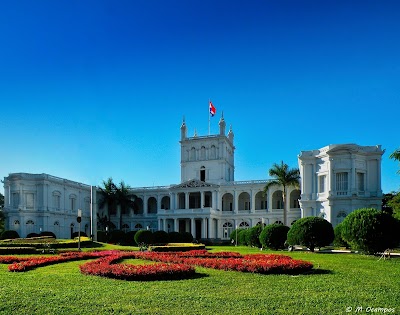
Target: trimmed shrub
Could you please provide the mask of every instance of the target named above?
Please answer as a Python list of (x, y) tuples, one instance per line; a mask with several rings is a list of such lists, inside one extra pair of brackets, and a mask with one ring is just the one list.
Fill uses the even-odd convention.
[(125, 233), (124, 240), (124, 244), (132, 246), (136, 246), (137, 245), (135, 241), (134, 237), (137, 231), (129, 231)]
[(5, 239), (15, 239), (20, 237), (18, 233), (14, 230), (6, 230), (1, 233), (0, 239), (4, 240)]
[(134, 237), (135, 242), (139, 245), (139, 244), (143, 243), (147, 245), (153, 243), (153, 233), (149, 230), (140, 230), (138, 231), (137, 231)]
[(193, 237), (191, 233), (189, 232), (184, 232), (182, 233), (181, 234), (181, 238), (183, 243), (192, 243), (193, 241)]
[(29, 238), (40, 237), (40, 234), (34, 233), (29, 233), (26, 238)]
[(115, 244), (119, 244), (123, 242), (125, 238), (125, 232), (121, 230), (111, 230), (113, 231), (109, 232), (109, 242)]
[(306, 217), (298, 220), (293, 224), (289, 231), (287, 235), (287, 241), (289, 245), (302, 245), (307, 247), (313, 252), (316, 247), (320, 248), (321, 247), (326, 246), (332, 243), (334, 239), (334, 231), (331, 223), (324, 219), (320, 217)]
[(289, 230), (289, 227), (281, 224), (270, 224), (272, 225), (267, 225), (262, 231), (259, 237), (259, 240), (262, 246), (268, 248), (276, 250), (285, 248), (285, 243), (287, 239), (287, 234)]
[(164, 231), (160, 230), (161, 231), (155, 231), (153, 234), (153, 242), (156, 244), (165, 244), (169, 242), (168, 233)]
[(107, 241), (107, 233), (104, 231), (97, 231), (97, 241), (100, 242), (106, 243)]
[[(79, 232), (77, 231), (78, 232), (73, 232), (72, 235), (72, 239), (73, 239), (79, 236)], [(85, 232), (81, 231), (80, 234), (81, 237), (87, 237), (87, 234)]]
[[(53, 232), (49, 231), (44, 231), (40, 233), (40, 236), (49, 236), (55, 239), (56, 239), (56, 236)], [(82, 234), (81, 235), (82, 237)]]
[(172, 231), (174, 232), (169, 232), (168, 235), (169, 242), (174, 243), (181, 243), (182, 241), (182, 237), (180, 233), (178, 232)]
[(238, 232), (238, 244), (241, 245), (247, 246), (246, 236), (247, 232), (247, 229), (243, 229)]
[(259, 237), (263, 228), (263, 226), (261, 225), (257, 225), (253, 227), (248, 229), (247, 230), (245, 236), (247, 245), (249, 246), (261, 248), (261, 244), (259, 238)]
[(343, 247), (348, 248), (350, 247), (348, 243), (343, 239), (342, 234), (342, 223), (339, 223), (334, 229), (334, 233), (335, 235), (334, 240), (333, 242), (334, 246), (339, 247)]
[(371, 208), (361, 208), (349, 214), (342, 223), (342, 236), (344, 240), (350, 244), (352, 248), (362, 251), (368, 254), (374, 254), (399, 246), (400, 236), (398, 232), (400, 229), (400, 221), (388, 214), (379, 210)]

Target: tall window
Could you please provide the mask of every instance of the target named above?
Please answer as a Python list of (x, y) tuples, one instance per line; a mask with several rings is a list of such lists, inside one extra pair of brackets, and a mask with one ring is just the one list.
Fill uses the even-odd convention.
[(19, 193), (12, 193), (12, 207), (14, 208), (18, 208), (19, 204)]
[(358, 191), (362, 192), (365, 191), (364, 178), (364, 173), (357, 173), (357, 185)]
[(72, 194), (70, 196), (70, 205), (71, 211), (77, 210), (76, 209), (76, 195)]
[(339, 195), (346, 195), (348, 190), (348, 173), (346, 172), (339, 172), (341, 173), (336, 173), (336, 191), (337, 191)]
[(53, 206), (56, 210), (60, 210), (61, 206), (61, 193), (58, 191), (54, 191), (53, 194)]
[(319, 183), (319, 193), (324, 193), (325, 191), (325, 187), (326, 175), (323, 175), (318, 177)]

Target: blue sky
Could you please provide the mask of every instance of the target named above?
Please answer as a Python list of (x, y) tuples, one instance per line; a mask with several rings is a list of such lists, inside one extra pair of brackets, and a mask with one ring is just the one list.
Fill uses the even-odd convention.
[(282, 160), (292, 167), (297, 167), (297, 156), (301, 150), (317, 149), (330, 144), (355, 143), (362, 145), (381, 145), (386, 150), (382, 162), (382, 185), (384, 193), (400, 189), (399, 164), (388, 157), (400, 145), (398, 120), (400, 112), (400, 1), (207, 1), (160, 1), (70, 1), (10, 1), (0, 1), (0, 131), (1, 135), (0, 178), (14, 172), (47, 173), (96, 186), (109, 177), (133, 186), (169, 185), (180, 181), (179, 127), (185, 115), (190, 137), (196, 128), (200, 136), (208, 133), (208, 100), (212, 99), (218, 113), (211, 121), (211, 133), (218, 133), (218, 121), (222, 110), (228, 126), (232, 125), (235, 134), (236, 156), (236, 180), (265, 179), (272, 164)]

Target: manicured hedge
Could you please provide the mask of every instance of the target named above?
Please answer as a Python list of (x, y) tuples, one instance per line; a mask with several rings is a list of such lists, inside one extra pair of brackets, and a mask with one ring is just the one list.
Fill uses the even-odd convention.
[(269, 248), (275, 250), (284, 249), (285, 247), (285, 243), (287, 239), (287, 234), (290, 228), (286, 226), (281, 224), (270, 224), (272, 225), (267, 225), (262, 231), (259, 237), (260, 243), (261, 243), (263, 247)]
[(342, 223), (341, 232), (343, 239), (350, 244), (352, 249), (357, 249), (368, 254), (373, 254), (397, 247), (399, 245), (400, 237), (400, 221), (387, 213), (371, 208), (364, 208), (355, 211), (349, 214)]
[(331, 223), (324, 219), (320, 217), (306, 217), (298, 220), (293, 224), (289, 231), (287, 235), (287, 241), (289, 245), (302, 245), (307, 247), (313, 252), (315, 248), (318, 248), (329, 245), (333, 242), (334, 238), (334, 231)]

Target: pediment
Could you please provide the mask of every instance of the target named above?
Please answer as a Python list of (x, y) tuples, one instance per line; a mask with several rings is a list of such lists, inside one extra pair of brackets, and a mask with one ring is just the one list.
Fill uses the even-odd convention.
[(220, 186), (202, 181), (195, 179), (192, 180), (189, 180), (180, 184), (172, 186), (171, 189), (175, 189), (192, 188), (200, 188), (205, 187), (216, 188)]

